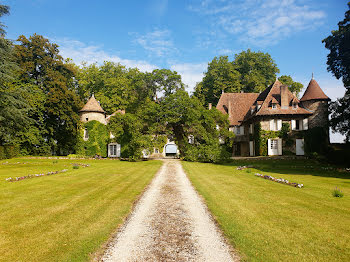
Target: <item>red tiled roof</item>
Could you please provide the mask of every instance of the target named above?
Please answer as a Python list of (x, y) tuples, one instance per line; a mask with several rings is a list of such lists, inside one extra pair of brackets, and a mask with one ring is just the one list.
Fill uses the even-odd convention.
[(221, 96), (216, 108), (220, 111), (225, 114), (229, 113), (228, 110), (230, 111), (229, 118), (230, 125), (240, 125), (241, 123), (245, 118), (250, 108), (254, 103), (259, 95), (258, 93), (225, 93), (221, 95)]
[(300, 101), (317, 100), (330, 100), (330, 99), (322, 90), (316, 81), (317, 80), (311, 79), (307, 88), (304, 94), (300, 100)]
[(87, 102), (84, 106), (79, 112), (96, 112), (105, 113), (105, 112), (102, 108), (99, 103), (95, 98), (93, 94), (92, 96)]
[[(256, 116), (273, 115), (308, 115), (312, 114), (312, 113), (305, 109), (301, 107), (293, 108), (290, 105), (286, 108), (282, 108), (280, 102), (281, 104), (281, 89), (282, 83), (277, 80), (276, 79), (275, 83), (265, 90), (259, 95), (259, 99), (263, 93), (265, 98), (263, 103), (259, 111), (255, 113)], [(287, 92), (289, 105), (292, 100), (296, 98), (288, 89)], [(272, 108), (269, 103), (273, 99), (278, 100), (278, 104), (277, 108)]]
[[(298, 98), (287, 89), (286, 93), (288, 97), (288, 108), (281, 108), (281, 89), (282, 83), (277, 80), (260, 94), (254, 93), (226, 93), (222, 94), (216, 108), (224, 114), (229, 114), (229, 119), (230, 125), (240, 125), (245, 120), (252, 117), (259, 116), (289, 115), (311, 115), (311, 112), (302, 107), (292, 108), (292, 102), (299, 102)], [(272, 108), (271, 102), (277, 103), (277, 108)], [(256, 104), (261, 105), (259, 110), (256, 112)]]

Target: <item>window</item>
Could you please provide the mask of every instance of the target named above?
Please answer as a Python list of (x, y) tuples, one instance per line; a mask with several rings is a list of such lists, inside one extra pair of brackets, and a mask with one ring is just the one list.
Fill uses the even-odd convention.
[(116, 156), (117, 154), (117, 145), (113, 144), (111, 145), (110, 146), (110, 155), (112, 156)]
[(194, 136), (192, 135), (191, 134), (188, 138), (188, 143), (190, 144), (194, 144)]
[(86, 127), (84, 130), (84, 140), (88, 140), (89, 138), (88, 130)]
[(272, 105), (272, 109), (276, 109), (277, 108), (277, 104), (273, 103)]
[(278, 149), (278, 140), (271, 140), (271, 146), (270, 144), (271, 149)]
[(88, 117), (87, 116), (86, 121), (88, 121)]
[(297, 120), (291, 120), (292, 130), (307, 130), (308, 128), (308, 119), (306, 118), (307, 119)]
[(240, 135), (240, 127), (236, 127), (236, 134), (239, 135)]
[(297, 107), (297, 103), (293, 103), (293, 109), (296, 109)]
[(154, 151), (157, 155), (159, 153), (159, 149), (157, 148), (156, 147)]
[(252, 134), (253, 134), (253, 124), (250, 124), (249, 129), (249, 133)]
[(278, 119), (273, 119), (271, 120), (270, 121), (270, 130), (273, 131), (277, 131), (281, 130), (282, 124), (282, 120)]

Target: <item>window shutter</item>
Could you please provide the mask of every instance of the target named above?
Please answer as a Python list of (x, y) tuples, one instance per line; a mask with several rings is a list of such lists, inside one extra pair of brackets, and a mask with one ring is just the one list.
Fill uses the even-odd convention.
[(282, 155), (282, 139), (278, 139), (278, 155)]
[(244, 126), (240, 126), (240, 134), (243, 135), (244, 135)]
[(291, 120), (291, 122), (292, 130), (296, 130), (296, 120)]
[(271, 148), (271, 139), (268, 139), (268, 155), (272, 155)]
[(306, 118), (307, 119), (303, 119), (303, 130), (308, 130), (308, 119)]
[(270, 120), (270, 130), (273, 131), (274, 129), (274, 120), (272, 120), (274, 119)]
[(277, 130), (281, 130), (282, 126), (282, 120), (277, 120)]

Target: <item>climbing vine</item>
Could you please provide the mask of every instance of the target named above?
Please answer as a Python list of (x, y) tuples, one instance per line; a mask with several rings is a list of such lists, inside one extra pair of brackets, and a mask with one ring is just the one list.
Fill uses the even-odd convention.
[[(82, 124), (80, 134), (79, 141), (77, 147), (77, 154), (82, 155), (89, 156), (93, 156), (98, 155), (103, 157), (107, 157), (107, 146), (109, 138), (109, 134), (105, 125), (97, 121), (93, 120), (86, 123)], [(88, 140), (84, 141), (85, 132), (87, 132)]]
[(255, 123), (254, 126), (254, 131), (253, 138), (255, 145), (255, 155), (258, 156), (267, 156), (268, 154), (268, 139), (281, 138), (285, 141), (286, 145), (289, 146), (293, 141), (289, 135), (290, 129), (290, 125), (287, 123), (283, 123), (280, 131), (272, 131), (262, 130), (261, 125), (260, 123)]
[(165, 145), (166, 145), (167, 141), (167, 136), (165, 135), (158, 135), (153, 138), (152, 143), (154, 148), (158, 148), (159, 152), (162, 153)]

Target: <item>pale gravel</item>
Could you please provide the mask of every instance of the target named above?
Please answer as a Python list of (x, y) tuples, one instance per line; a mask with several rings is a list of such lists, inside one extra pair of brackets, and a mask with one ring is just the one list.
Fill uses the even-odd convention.
[(222, 262), (229, 261), (239, 261), (238, 257), (226, 243), (222, 235), (216, 226), (209, 213), (206, 206), (193, 188), (182, 167), (180, 161), (176, 160), (164, 160), (164, 163), (153, 180), (149, 187), (138, 202), (133, 212), (121, 229), (114, 240), (111, 241), (105, 253), (102, 258), (102, 261), (216, 261)]

